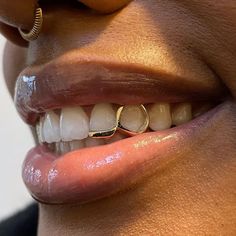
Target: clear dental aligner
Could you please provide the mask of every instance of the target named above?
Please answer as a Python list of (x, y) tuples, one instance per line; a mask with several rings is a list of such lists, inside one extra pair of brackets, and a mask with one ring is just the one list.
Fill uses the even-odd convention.
[(108, 144), (121, 139), (149, 131), (159, 131), (168, 129), (174, 126), (178, 126), (188, 122), (199, 115), (210, 109), (210, 104), (204, 104), (193, 111), (191, 102), (172, 104), (162, 102), (158, 103), (145, 105), (126, 105), (118, 107), (117, 105), (106, 103), (95, 104), (89, 116), (82, 106), (72, 107), (67, 107), (63, 108), (58, 112), (51, 110), (47, 111), (40, 119), (36, 127), (39, 143), (45, 143), (49, 145), (53, 151), (59, 155), (82, 148)]

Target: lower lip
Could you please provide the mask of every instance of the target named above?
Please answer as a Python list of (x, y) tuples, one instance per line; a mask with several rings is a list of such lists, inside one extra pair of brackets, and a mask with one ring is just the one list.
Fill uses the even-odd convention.
[(43, 146), (36, 147), (29, 151), (24, 162), (22, 174), (25, 184), (34, 198), (40, 202), (51, 204), (85, 203), (99, 199), (110, 195), (130, 187), (134, 184), (146, 177), (151, 175), (168, 164), (171, 161), (185, 154), (190, 146), (196, 142), (197, 137), (210, 128), (208, 123), (214, 122), (214, 117), (224, 109), (224, 103), (217, 107), (188, 123), (184, 125), (164, 131), (152, 132), (125, 139), (108, 145), (82, 149), (80, 150), (68, 153), (61, 157), (57, 157)]

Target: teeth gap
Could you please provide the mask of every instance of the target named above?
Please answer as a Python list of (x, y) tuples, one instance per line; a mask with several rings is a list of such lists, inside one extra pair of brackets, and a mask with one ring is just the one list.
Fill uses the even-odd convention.
[(91, 147), (109, 144), (125, 138), (145, 132), (159, 131), (169, 129), (184, 124), (201, 115), (214, 107), (216, 103), (205, 102), (193, 103), (187, 103), (189, 102), (172, 104), (161, 102), (157, 103), (144, 105), (127, 105), (121, 106), (116, 104), (104, 103), (97, 104), (93, 106), (83, 106), (67, 107), (60, 109), (50, 110), (40, 117), (40, 119), (36, 127), (39, 143), (45, 143), (48, 147), (49, 151), (53, 152), (58, 155), (62, 155), (68, 152), (87, 147)]

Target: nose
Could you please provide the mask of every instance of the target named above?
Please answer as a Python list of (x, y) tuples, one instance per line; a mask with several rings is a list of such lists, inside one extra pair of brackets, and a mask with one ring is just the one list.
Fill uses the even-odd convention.
[(78, 0), (87, 6), (93, 9), (103, 13), (111, 13), (115, 11), (120, 9), (126, 5), (133, 0)]

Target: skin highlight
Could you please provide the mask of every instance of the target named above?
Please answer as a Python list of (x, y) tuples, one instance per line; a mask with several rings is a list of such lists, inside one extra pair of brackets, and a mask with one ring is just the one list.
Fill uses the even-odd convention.
[[(231, 101), (217, 118), (214, 131), (196, 137), (197, 145), (186, 147), (188, 151), (185, 156), (180, 156), (174, 161), (163, 167), (155, 174), (128, 190), (105, 199), (83, 205), (62, 206), (58, 205), (53, 206), (40, 204), (40, 209), (38, 235), (69, 235), (209, 235), (234, 235), (236, 231), (236, 162), (235, 158), (236, 136), (236, 52), (236, 4), (234, 0), (221, 0), (213, 4), (211, 0), (175, 1), (165, 2), (157, 0), (113, 1), (109, 0), (97, 1), (84, 0), (83, 3), (93, 9), (75, 9), (63, 3), (55, 3), (47, 5), (44, 10), (45, 20), (43, 30), (38, 40), (30, 43), (28, 47), (20, 47), (8, 42), (5, 49), (4, 62), (4, 73), (9, 92), (13, 95), (15, 81), (19, 73), (28, 65), (36, 65), (45, 63), (60, 55), (72, 50), (82, 56), (94, 55), (112, 60), (117, 58), (122, 62), (144, 64), (173, 74), (186, 75), (193, 80), (201, 78), (210, 78), (221, 81), (227, 88), (232, 96)], [(5, 16), (3, 22), (13, 26), (19, 24), (28, 26), (32, 23), (30, 14), (26, 18), (24, 24), (12, 17), (14, 12), (9, 14), (10, 20)], [(0, 0), (0, 9), (2, 4), (13, 4)], [(11, 40), (20, 45), (21, 39)], [(99, 12), (112, 13), (103, 15)], [(14, 5), (25, 5), (18, 2)], [(11, 39), (13, 33), (9, 33)]]

